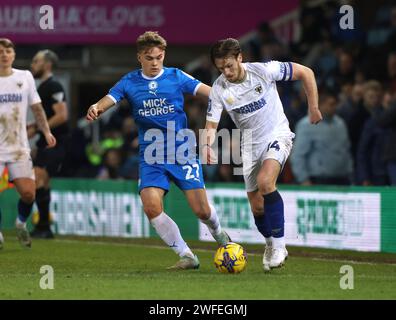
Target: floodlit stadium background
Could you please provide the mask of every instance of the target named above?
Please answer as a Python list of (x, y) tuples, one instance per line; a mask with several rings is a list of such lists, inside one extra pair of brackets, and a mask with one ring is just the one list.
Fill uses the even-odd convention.
[[(165, 65), (179, 67), (210, 86), (218, 74), (210, 64), (208, 54), (210, 45), (219, 39), (230, 37), (239, 38), (243, 46), (245, 61), (266, 61), (270, 60), (293, 61), (309, 66), (315, 71), (319, 87), (328, 87), (338, 95), (338, 114), (344, 120), (350, 135), (350, 157), (355, 162), (348, 186), (326, 185), (303, 186), (297, 181), (289, 159), (279, 179), (279, 188), (285, 203), (286, 243), (292, 245), (380, 252), (396, 252), (396, 190), (389, 181), (377, 187), (363, 179), (365, 169), (371, 172), (382, 168), (381, 174), (387, 176), (382, 154), (373, 153), (378, 142), (391, 140), (396, 128), (396, 121), (367, 144), (373, 148), (360, 149), (365, 123), (370, 117), (363, 104), (364, 84), (370, 80), (378, 80), (382, 86), (381, 103), (391, 105), (396, 102), (396, 53), (396, 8), (391, 1), (269, 1), (251, 0), (246, 3), (202, 0), (194, 7), (187, 1), (160, 2), (143, 0), (136, 4), (128, 0), (114, 1), (45, 1), (55, 9), (54, 29), (44, 31), (39, 28), (39, 9), (43, 1), (4, 0), (0, 5), (0, 36), (10, 38), (16, 45), (17, 58), (13, 67), (27, 69), (33, 56), (40, 49), (52, 49), (60, 56), (60, 63), (56, 75), (65, 86), (72, 130), (70, 143), (71, 147), (60, 176), (53, 180), (51, 209), (54, 233), (63, 235), (130, 237), (156, 237), (143, 212), (137, 191), (138, 165), (137, 129), (128, 111), (128, 105), (123, 103), (93, 124), (88, 124), (85, 119), (87, 108), (107, 93), (109, 88), (124, 74), (138, 67), (134, 43), (137, 36), (147, 30), (156, 30), (168, 40), (168, 47)], [(242, 243), (263, 243), (263, 238), (256, 230), (241, 177), (232, 174), (233, 165), (219, 164), (204, 167), (208, 195), (220, 214), (221, 222), (234, 241)], [(166, 197), (165, 210), (179, 225), (185, 240), (210, 240), (210, 236), (189, 209), (180, 192), (174, 186)], [(278, 88), (292, 131), (306, 114), (306, 105), (300, 83), (279, 83)], [(0, 206), (3, 212), (3, 229), (13, 229), (17, 194), (4, 176), (0, 198)], [(185, 109), (189, 119), (189, 127), (197, 132), (205, 125), (206, 101), (186, 96)], [(343, 4), (349, 4), (353, 10), (353, 29), (343, 29), (339, 23), (347, 12), (339, 13)], [(228, 115), (224, 114), (219, 128), (235, 129)], [(378, 159), (365, 168), (359, 160)]]

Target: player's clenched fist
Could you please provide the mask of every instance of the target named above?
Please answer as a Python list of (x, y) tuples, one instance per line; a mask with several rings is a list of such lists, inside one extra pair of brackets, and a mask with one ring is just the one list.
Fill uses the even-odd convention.
[(311, 124), (317, 124), (323, 119), (320, 111), (317, 107), (316, 109), (309, 110), (309, 117)]
[(55, 137), (50, 132), (46, 134), (45, 133), (45, 137), (47, 144), (47, 148), (52, 148), (56, 146), (56, 142), (57, 142)]
[(94, 103), (88, 110), (86, 118), (89, 121), (97, 120), (100, 115), (103, 111), (98, 108), (96, 103), (95, 105)]

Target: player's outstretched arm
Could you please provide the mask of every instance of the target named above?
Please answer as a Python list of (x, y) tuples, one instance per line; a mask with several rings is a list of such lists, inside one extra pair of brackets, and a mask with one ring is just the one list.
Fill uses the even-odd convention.
[(46, 115), (43, 108), (41, 103), (37, 103), (32, 105), (31, 108), (36, 121), (36, 124), (40, 131), (43, 133), (47, 143), (47, 145), (50, 149), (56, 145), (56, 139), (52, 134), (49, 127)]
[(211, 87), (203, 83), (199, 86), (199, 87), (197, 91), (197, 95), (200, 95), (205, 97), (209, 97), (210, 92), (211, 88)]
[(311, 123), (315, 124), (319, 123), (322, 119), (322, 115), (319, 109), (318, 98), (318, 91), (314, 73), (311, 69), (305, 66), (296, 63), (292, 63), (293, 73), (292, 80), (301, 80), (303, 83), (304, 89), (307, 97), (308, 105), (309, 118)]
[(113, 100), (107, 96), (105, 96), (100, 100), (96, 103), (90, 106), (87, 112), (86, 118), (88, 121), (92, 121), (97, 120), (100, 115), (109, 109), (115, 104)]

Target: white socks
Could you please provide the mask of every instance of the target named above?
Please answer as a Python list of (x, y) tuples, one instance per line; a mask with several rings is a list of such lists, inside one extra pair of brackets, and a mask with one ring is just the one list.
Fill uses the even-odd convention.
[(277, 238), (273, 237), (272, 238), (273, 248), (284, 248), (285, 246), (285, 241), (284, 237)]
[(220, 224), (218, 216), (215, 207), (210, 204), (209, 203), (210, 210), (211, 208), (211, 213), (210, 217), (206, 220), (204, 220), (200, 219), (201, 222), (205, 224), (208, 228), (210, 232), (213, 236), (220, 234), (222, 230)]
[(272, 236), (270, 237), (265, 237), (266, 246), (272, 247), (273, 245), (273, 238)]
[(26, 222), (22, 222), (19, 218), (18, 216), (16, 219), (16, 227), (19, 228), (26, 228)]
[(163, 211), (161, 214), (154, 218), (150, 220), (150, 222), (156, 231), (163, 241), (177, 253), (180, 257), (188, 255), (186, 256), (194, 257), (194, 256), (191, 250), (184, 241), (181, 236), (180, 231), (176, 223)]

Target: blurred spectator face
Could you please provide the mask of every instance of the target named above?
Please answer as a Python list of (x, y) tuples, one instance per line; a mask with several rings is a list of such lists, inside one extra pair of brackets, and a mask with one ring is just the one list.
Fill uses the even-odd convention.
[(261, 54), (262, 58), (264, 61), (276, 59), (281, 55), (281, 49), (279, 44), (275, 42), (271, 42), (269, 43), (264, 43), (261, 47)]
[(341, 91), (341, 95), (343, 99), (347, 99), (351, 98), (353, 89), (353, 84), (351, 83), (344, 83), (346, 84), (342, 85)]
[(48, 67), (48, 63), (45, 61), (44, 54), (45, 53), (39, 52), (34, 57), (31, 63), (31, 71), (35, 79), (36, 78), (41, 78), (47, 69)]
[(13, 48), (11, 47), (6, 47), (2, 45), (0, 45), (0, 69), (4, 69), (12, 67), (12, 65), (15, 59), (15, 52)]
[(351, 72), (353, 68), (353, 60), (351, 55), (347, 53), (343, 52), (340, 54), (339, 61), (339, 70), (341, 74), (347, 74)]
[(355, 83), (360, 84), (364, 83), (366, 79), (364, 72), (360, 71), (357, 71), (355, 74)]
[(149, 77), (154, 77), (158, 75), (161, 71), (163, 68), (163, 64), (165, 56), (165, 51), (157, 47), (153, 47), (145, 51), (139, 52), (138, 55), (138, 60), (142, 66), (142, 70), (145, 75)]
[(353, 87), (351, 96), (352, 102), (356, 104), (360, 103), (363, 97), (363, 86), (360, 84), (355, 84)]
[(383, 104), (384, 108), (388, 108), (391, 104), (393, 100), (393, 96), (391, 92), (390, 91), (386, 91), (384, 95), (382, 101), (382, 106)]
[(323, 115), (328, 118), (331, 118), (335, 115), (337, 107), (337, 99), (333, 96), (325, 96), (323, 100), (320, 104), (320, 109)]
[(118, 150), (109, 150), (106, 154), (104, 161), (105, 166), (111, 168), (117, 168), (120, 166), (121, 162), (121, 158), (120, 154)]
[(388, 57), (388, 74), (390, 78), (395, 78), (396, 76), (396, 53), (391, 53)]
[(260, 25), (258, 29), (258, 35), (261, 42), (264, 43), (272, 41), (275, 37), (274, 32), (268, 23), (265, 22)]
[(380, 105), (381, 101), (380, 92), (377, 90), (371, 89), (364, 91), (364, 104), (365, 106), (369, 111), (376, 107)]
[(129, 117), (125, 118), (122, 124), (122, 132), (124, 136), (129, 135), (134, 131), (135, 125), (134, 121), (132, 117)]
[(236, 59), (234, 56), (230, 56), (225, 58), (215, 59), (215, 65), (218, 70), (224, 75), (229, 82), (237, 82), (242, 80), (244, 76), (244, 72), (242, 64), (242, 56), (240, 53)]

